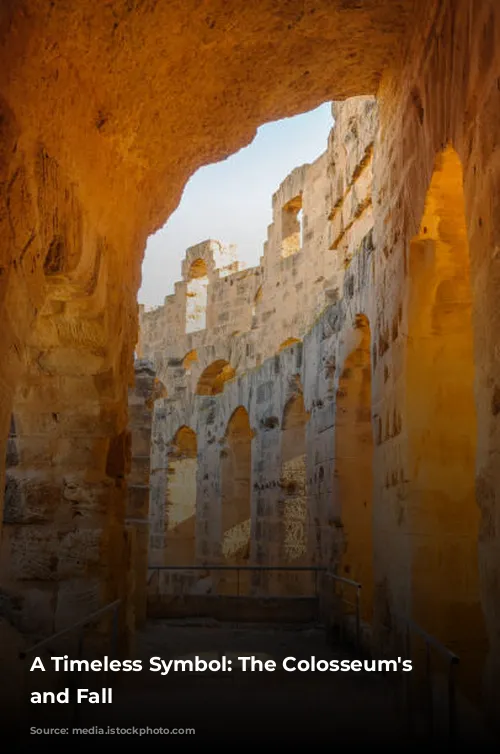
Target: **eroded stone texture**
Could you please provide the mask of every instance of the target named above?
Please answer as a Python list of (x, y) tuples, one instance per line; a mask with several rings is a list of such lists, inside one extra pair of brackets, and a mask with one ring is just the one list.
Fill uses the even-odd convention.
[[(462, 164), (466, 228), (470, 259), (477, 436), (475, 465), (481, 602), (489, 641), (488, 694), (492, 710), (498, 709), (500, 654), (499, 348), (498, 263), (500, 165), (498, 159), (500, 12), (494, 0), (452, 0), (285, 3), (260, 0), (254, 3), (193, 3), (105, 2), (54, 3), (20, 0), (0, 7), (0, 188), (2, 352), (0, 363), (0, 432), (5, 444), (13, 412), (19, 439), (18, 462), (9, 473), (9, 515), (33, 520), (19, 540), (6, 533), (1, 549), (9, 553), (1, 582), (22, 576), (32, 595), (33, 614), (66, 617), (73, 611), (124, 593), (128, 544), (123, 535), (127, 492), (115, 456), (128, 423), (125, 408), (136, 333), (136, 297), (141, 257), (147, 235), (162, 224), (179, 199), (185, 181), (197, 166), (223, 157), (249, 142), (259, 124), (344, 96), (379, 93), (380, 125), (374, 144), (373, 240), (349, 261), (337, 305), (328, 310), (307, 336), (288, 332), (282, 340), (304, 338), (300, 368), (288, 347), (269, 363), (263, 349), (261, 372), (237, 374), (251, 349), (235, 363), (227, 351), (218, 357), (238, 372), (220, 394), (198, 396), (206, 453), (200, 464), (200, 547), (207, 558), (221, 522), (208, 516), (220, 492), (217, 443), (235, 406), (246, 404), (252, 428), (266, 428), (253, 439), (254, 506), (265, 518), (278, 502), (279, 441), (281, 414), (291, 391), (283, 373), (301, 371), (313, 462), (311, 508), (320, 552), (333, 553), (341, 502), (335, 499), (332, 521), (326, 524), (334, 455), (331, 438), (318, 443), (312, 426), (333, 427), (336, 380), (355, 344), (344, 332), (344, 324), (365, 313), (371, 327), (374, 452), (374, 613), (381, 625), (399, 612), (411, 612), (415, 544), (407, 508), (417, 492), (408, 408), (407, 352), (410, 312), (410, 242), (420, 234), (426, 199), (440, 155), (451, 143)], [(349, 189), (354, 174), (345, 169), (325, 232), (340, 250), (351, 216)], [(295, 193), (283, 203), (287, 254), (296, 245)], [(263, 558), (274, 535), (261, 521), (265, 534), (255, 544), (255, 559)], [(162, 405), (172, 433), (184, 417)], [(297, 254), (282, 259), (290, 278)], [(56, 601), (51, 585), (60, 579)], [(115, 462), (106, 465), (110, 448)]]
[[(375, 98), (355, 98), (334, 106), (336, 121), (326, 152), (311, 165), (300, 166), (286, 178), (273, 197), (273, 216), (260, 266), (240, 271), (232, 251), (212, 240), (187, 249), (183, 279), (161, 307), (140, 314), (139, 352), (152, 359), (169, 395), (156, 406), (153, 435), (151, 494), (151, 563), (178, 566), (197, 563), (281, 565), (338, 564), (347, 538), (360, 532), (331, 525), (341, 518), (341, 495), (333, 496), (335, 470), (334, 433), (336, 396), (340, 379), (336, 364), (349, 356), (343, 352), (356, 337), (357, 319), (353, 315), (353, 297), (370, 288), (370, 260), (373, 253), (371, 190), (373, 142), (378, 125)], [(253, 586), (267, 593), (299, 593), (315, 587), (309, 574), (254, 574)], [(201, 269), (207, 275), (205, 327), (193, 330), (188, 315), (192, 308), (187, 284)], [(193, 513), (196, 530), (195, 542), (172, 540), (170, 518), (176, 518), (187, 506)], [(179, 435), (189, 433), (196, 445), (196, 463), (179, 452)], [(371, 426), (370, 389), (364, 399), (360, 437)], [(192, 572), (177, 573), (177, 588), (197, 585)], [(172, 591), (174, 575), (161, 573), (162, 588)], [(353, 392), (354, 419), (362, 407), (357, 390)], [(212, 589), (222, 588), (221, 576), (211, 572)], [(238, 542), (239, 554), (230, 552), (228, 537)], [(362, 572), (355, 569), (344, 574), (361, 580)], [(368, 377), (370, 381), (370, 345), (368, 332)], [(250, 587), (240, 574), (240, 590)], [(201, 570), (197, 582), (208, 579)], [(351, 463), (351, 477), (359, 471)], [(302, 208), (302, 228), (297, 219)]]
[(136, 360), (134, 367), (134, 379), (133, 386), (129, 388), (128, 400), (129, 422), (125, 442), (130, 445), (131, 464), (128, 470), (128, 493), (125, 524), (130, 543), (131, 555), (127, 568), (128, 581), (127, 590), (129, 596), (127, 620), (132, 634), (136, 626), (142, 626), (146, 618), (146, 592), (149, 542), (149, 506), (151, 437), (154, 402), (166, 395), (166, 390), (160, 381), (156, 378), (153, 364), (145, 360)]

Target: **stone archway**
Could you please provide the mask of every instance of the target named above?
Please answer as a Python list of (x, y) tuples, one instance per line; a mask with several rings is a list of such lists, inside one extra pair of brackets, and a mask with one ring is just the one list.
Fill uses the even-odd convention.
[(359, 582), (362, 586), (361, 596), (362, 618), (371, 622), (373, 603), (373, 457), (374, 447), (371, 414), (372, 399), (371, 382), (371, 334), (368, 319), (360, 314), (355, 321), (357, 343), (346, 359), (337, 390), (335, 432), (335, 487), (340, 506), (343, 548), (338, 570), (340, 576)]
[(171, 445), (168, 460), (165, 528), (165, 541), (164, 564), (179, 566), (194, 565), (196, 560), (196, 509), (197, 487), (197, 435), (190, 427), (182, 426), (177, 431)]
[(188, 273), (187, 279), (186, 302), (186, 325), (185, 332), (190, 333), (205, 329), (206, 325), (207, 307), (207, 299), (209, 280), (207, 266), (203, 259), (197, 258), (191, 264)]
[[(280, 482), (282, 493), (281, 499), (280, 524), (281, 535), (280, 544), (281, 555), (279, 564), (294, 566), (307, 565), (308, 545), (307, 464), (306, 441), (306, 426), (309, 416), (306, 411), (302, 391), (293, 394), (285, 406), (283, 413), (281, 439), (281, 473)], [(308, 588), (310, 577), (286, 572), (283, 576), (278, 575), (278, 582), (282, 583), (282, 587), (287, 593), (302, 592)]]
[(205, 368), (200, 377), (197, 385), (196, 394), (205, 396), (216, 395), (223, 392), (225, 382), (233, 378), (236, 373), (232, 366), (226, 360), (220, 359), (213, 362)]
[(426, 630), (437, 637), (461, 657), (461, 678), (477, 697), (486, 651), (486, 637), (480, 598), (478, 562), (478, 543), (480, 514), (476, 499), (475, 481), (477, 429), (474, 383), (475, 375), (472, 322), (473, 299), (470, 278), (469, 248), (466, 223), (461, 161), (453, 148), (449, 147), (437, 156), (418, 235), (412, 240), (409, 261), (411, 285), (408, 304), (408, 340), (406, 366), (406, 416), (408, 440), (408, 466), (410, 478), (408, 500), (409, 532), (412, 551), (411, 581), (413, 618)]
[[(239, 406), (233, 413), (228, 423), (225, 438), (225, 446), (221, 453), (221, 531), (222, 539), (221, 546), (223, 563), (229, 565), (248, 565), (250, 557), (251, 517), (251, 448), (253, 433), (251, 429), (248, 414), (244, 407)], [(234, 591), (238, 586), (235, 575), (230, 573), (219, 583), (224, 586), (224, 590)], [(241, 572), (239, 578), (239, 593), (248, 593), (250, 581), (249, 574)]]

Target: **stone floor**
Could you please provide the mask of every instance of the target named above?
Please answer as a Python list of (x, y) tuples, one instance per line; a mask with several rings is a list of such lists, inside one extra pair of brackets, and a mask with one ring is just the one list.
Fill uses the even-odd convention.
[[(402, 717), (397, 711), (402, 689), (394, 681), (397, 674), (364, 672), (286, 672), (280, 668), (284, 657), (328, 659), (355, 659), (346, 650), (326, 646), (324, 630), (313, 625), (300, 628), (296, 626), (223, 625), (207, 621), (201, 623), (156, 621), (149, 624), (139, 637), (137, 655), (148, 669), (150, 657), (158, 656), (165, 660), (188, 657), (195, 654), (207, 660), (225, 656), (255, 655), (276, 661), (277, 670), (273, 672), (243, 672), (237, 669), (227, 673), (199, 673), (173, 672), (163, 677), (158, 673), (118, 674), (105, 684), (114, 686), (113, 705), (82, 705), (78, 727), (195, 728), (195, 734), (161, 735), (165, 745), (182, 748), (191, 744), (178, 740), (188, 738), (197, 743), (214, 743), (240, 746), (244, 743), (291, 745), (385, 744), (404, 745), (406, 751), (421, 751), (424, 743), (410, 745)], [(70, 748), (80, 751), (99, 741), (121, 743), (125, 738), (107, 735), (103, 737), (90, 735), (72, 736)], [(150, 734), (139, 738), (138, 734), (131, 739), (135, 744), (144, 745), (153, 738)], [(56, 724), (58, 710), (52, 710), (53, 723), (44, 718), (44, 725)], [(62, 737), (44, 737), (44, 741), (61, 742)], [(26, 747), (33, 744), (33, 737), (26, 738)], [(80, 680), (79, 685), (85, 687), (85, 680)]]

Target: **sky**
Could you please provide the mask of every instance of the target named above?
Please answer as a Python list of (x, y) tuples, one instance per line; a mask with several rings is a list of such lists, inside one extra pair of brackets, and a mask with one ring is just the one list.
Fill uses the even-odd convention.
[(137, 300), (148, 308), (163, 304), (164, 297), (173, 293), (175, 282), (181, 279), (181, 263), (187, 248), (208, 239), (218, 240), (225, 244), (236, 244), (238, 257), (247, 266), (256, 266), (263, 252), (263, 244), (267, 236), (267, 226), (272, 222), (272, 196), (286, 176), (297, 166), (312, 162), (326, 150), (328, 134), (333, 125), (330, 103), (325, 103), (314, 111), (260, 126), (253, 142), (225, 160), (200, 168), (187, 183), (179, 206), (162, 229), (148, 239), (142, 270), (142, 284)]

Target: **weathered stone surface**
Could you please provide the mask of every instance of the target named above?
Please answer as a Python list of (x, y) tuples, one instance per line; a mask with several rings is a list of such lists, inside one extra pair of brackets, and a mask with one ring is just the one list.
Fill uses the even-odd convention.
[[(370, 154), (360, 147), (352, 123), (345, 123), (346, 164), (336, 173), (329, 220), (321, 219), (333, 255), (344, 260), (349, 273), (340, 281), (318, 281), (318, 291), (339, 290), (339, 303), (316, 324), (303, 322), (316, 303), (310, 297), (278, 344), (270, 341), (287, 329), (271, 301), (261, 303), (260, 323), (268, 323), (269, 343), (245, 337), (219, 355), (206, 349), (207, 365), (221, 358), (238, 373), (219, 395), (197, 399), (201, 417), (203, 401), (212, 400), (208, 459), (201, 459), (202, 503), (213, 506), (220, 490), (218, 444), (234, 408), (244, 404), (255, 432), (264, 416), (281, 416), (289, 395), (287, 347), (276, 364), (265, 361), (288, 336), (304, 340), (300, 373), (310, 426), (315, 423), (313, 399), (335, 398), (340, 373), (354, 347), (355, 315), (364, 313), (371, 323), (372, 417), (375, 430), (374, 471), (374, 546), (380, 623), (395, 608), (402, 613), (418, 607), (414, 543), (410, 526), (420, 521), (416, 448), (445, 447), (419, 441), (419, 421), (412, 422), (407, 397), (419, 394), (407, 359), (415, 315), (411, 241), (436, 229), (420, 223), (434, 196), (428, 191), (446, 145), (452, 145), (463, 167), (463, 216), (469, 252), (476, 420), (475, 466), (478, 478), (480, 594), (490, 647), (488, 699), (497, 710), (500, 647), (499, 464), (500, 429), (495, 396), (499, 370), (499, 168), (498, 159), (500, 13), (493, 0), (453, 0), (287, 3), (260, 0), (251, 4), (200, 3), (90, 2), (45, 4), (32, 0), (1, 4), (0, 19), (0, 303), (2, 315), (2, 358), (0, 362), (0, 435), (5, 443), (14, 410), (17, 428), (15, 457), (20, 480), (36, 474), (45, 485), (61, 485), (66, 474), (107, 491), (107, 506), (99, 495), (93, 514), (100, 522), (102, 567), (95, 599), (101, 602), (125, 594), (130, 540), (123, 534), (127, 489), (117, 469), (126, 468), (126, 458), (106, 469), (108, 450), (127, 428), (126, 403), (137, 331), (136, 295), (145, 240), (175, 208), (187, 178), (199, 165), (224, 157), (249, 142), (261, 122), (305, 110), (325, 100), (378, 93), (380, 124), (374, 139), (372, 233), (360, 223), (358, 244), (351, 243), (352, 222), (369, 209), (358, 165)], [(294, 194), (304, 172), (299, 168), (282, 196), (284, 234), (274, 281), (299, 287), (307, 271), (295, 255)], [(277, 502), (278, 450), (257, 436), (255, 477), (271, 519)], [(320, 520), (322, 554), (335, 552), (327, 519), (341, 507), (334, 493), (333, 501), (313, 492), (313, 521)], [(323, 443), (308, 430), (314, 460), (336, 457), (326, 429)], [(65, 532), (71, 509), (65, 502), (47, 521), (47, 529)], [(242, 316), (242, 287), (259, 292), (242, 274), (231, 300), (231, 312)], [(200, 543), (204, 557), (216, 557), (216, 518)], [(259, 412), (253, 408), (254, 395), (263, 381), (276, 383)], [(170, 438), (186, 417), (175, 407), (165, 418)], [(34, 537), (28, 561), (47, 545)], [(179, 371), (174, 394), (180, 398), (187, 388)], [(190, 342), (181, 354), (171, 353), (177, 363), (196, 347)], [(449, 234), (450, 221), (443, 212), (441, 240)], [(251, 332), (255, 315), (245, 312), (245, 332)], [(318, 350), (330, 356), (316, 372)], [(9, 546), (11, 524), (5, 524), (3, 548)], [(454, 604), (445, 620), (458, 626)], [(261, 373), (243, 372), (252, 359)], [(231, 327), (219, 317), (209, 327)], [(85, 581), (73, 585), (77, 594), (85, 592)], [(266, 550), (258, 542), (256, 558)]]

